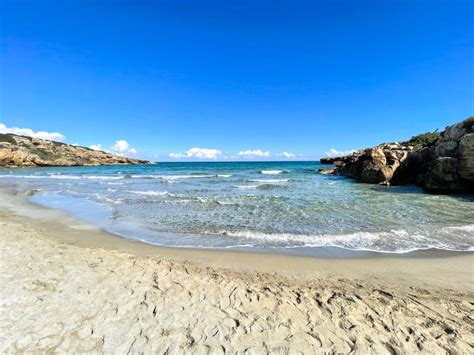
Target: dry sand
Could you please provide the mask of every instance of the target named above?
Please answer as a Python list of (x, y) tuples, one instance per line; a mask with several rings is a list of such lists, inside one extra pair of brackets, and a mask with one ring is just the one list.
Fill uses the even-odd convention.
[(346, 353), (455, 352), (468, 354), (474, 352), (474, 269), (474, 258), (472, 253), (448, 257), (382, 258), (338, 260), (244, 253), (162, 248), (115, 237), (57, 211), (31, 206), (17, 196), (2, 194), (0, 201), (1, 288), (0, 293), (0, 352), (42, 351), (71, 352), (247, 353), (316, 353), (331, 352)]

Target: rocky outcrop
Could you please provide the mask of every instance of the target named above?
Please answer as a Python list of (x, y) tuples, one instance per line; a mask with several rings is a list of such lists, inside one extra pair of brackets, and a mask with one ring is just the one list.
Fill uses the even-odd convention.
[(474, 116), (449, 127), (442, 133), (439, 141), (436, 146), (432, 148), (433, 152), (430, 152), (432, 159), (425, 174), (421, 175), (419, 183), (427, 190), (435, 192), (440, 192), (463, 191), (469, 189), (474, 191)]
[(448, 127), (435, 139), (430, 140), (428, 144), (421, 144), (413, 139), (407, 142), (384, 144), (375, 147), (360, 150), (348, 156), (321, 159), (321, 164), (335, 164), (335, 173), (351, 177), (367, 183), (376, 183), (400, 185), (405, 184), (416, 184), (431, 192), (442, 193), (469, 192), (474, 191), (474, 116)]
[(389, 144), (384, 144), (371, 148), (360, 150), (349, 156), (339, 158), (321, 159), (321, 163), (326, 164), (330, 163), (336, 166), (336, 173), (351, 177), (369, 183), (382, 183), (389, 182), (392, 178), (395, 172), (406, 159), (409, 153), (414, 148), (410, 146), (405, 146), (398, 143), (393, 143)]
[(85, 147), (69, 145), (61, 142), (51, 141), (35, 138), (10, 134), (0, 134), (0, 167), (26, 167), (49, 166), (88, 166), (109, 165), (132, 164), (150, 164), (151, 162), (143, 160), (133, 159), (121, 156), (117, 156), (107, 152), (89, 149)]

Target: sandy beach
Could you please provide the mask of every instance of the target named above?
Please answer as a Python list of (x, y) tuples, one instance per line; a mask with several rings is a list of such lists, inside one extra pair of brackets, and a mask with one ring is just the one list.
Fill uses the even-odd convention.
[(0, 352), (5, 353), (32, 351), (62, 352), (173, 353), (189, 352), (198, 353), (396, 353), (430, 352), (435, 353), (472, 353), (474, 346), (474, 268), (473, 253), (459, 253), (420, 255), (413, 257), (382, 257), (359, 259), (308, 258), (266, 254), (164, 248), (119, 238), (70, 217), (63, 212), (34, 206), (20, 196), (2, 193), (0, 208), (1, 282), (0, 299)]
[(0, 0), (0, 354), (212, 354), (317, 354), (425, 354), (474, 355), (474, 0), (446, 1), (130, 1)]

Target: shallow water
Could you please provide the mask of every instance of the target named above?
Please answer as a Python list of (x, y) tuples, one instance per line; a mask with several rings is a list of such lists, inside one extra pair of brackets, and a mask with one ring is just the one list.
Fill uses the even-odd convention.
[(30, 198), (35, 202), (50, 207), (65, 209), (75, 216), (96, 224), (108, 231), (131, 238), (162, 245), (272, 250), (283, 252), (303, 248), (307, 250), (331, 246), (354, 250), (401, 253), (430, 248), (461, 251), (474, 250), (474, 196), (450, 196), (425, 194), (418, 187), (389, 187), (361, 184), (347, 178), (317, 174), (316, 170), (321, 167), (318, 162), (233, 162), (229, 163), (166, 163), (136, 166), (4, 169), (0, 171), (0, 183), (15, 183), (19, 189), (37, 189), (41, 192)]

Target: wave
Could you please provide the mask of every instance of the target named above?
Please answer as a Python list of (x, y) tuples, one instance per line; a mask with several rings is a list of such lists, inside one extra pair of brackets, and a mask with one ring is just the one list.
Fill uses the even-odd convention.
[(266, 175), (277, 175), (285, 173), (287, 173), (287, 171), (283, 170), (261, 170), (260, 173)]
[(235, 205), (235, 206), (239, 205), (239, 203), (232, 201), (227, 201), (219, 200), (215, 200), (216, 204), (226, 206), (230, 206)]
[(242, 190), (265, 190), (277, 188), (282, 185), (281, 184), (271, 183), (272, 184), (266, 183), (262, 184), (254, 185), (234, 185), (235, 188)]
[(199, 201), (200, 203), (210, 205), (208, 204), (213, 204), (225, 206), (236, 206), (240, 204), (238, 202), (232, 201), (220, 200), (213, 197), (201, 197), (197, 196), (199, 197), (195, 197), (195, 200)]
[(366, 239), (373, 240), (378, 239), (377, 233), (363, 232), (358, 232), (350, 234), (336, 234), (332, 235), (328, 234), (327, 235), (321, 234), (307, 234), (285, 233), (270, 233), (254, 231), (222, 231), (218, 234), (226, 236), (248, 239), (256, 239), (268, 242), (281, 242), (290, 243), (299, 242), (305, 245), (312, 243), (321, 243), (321, 246), (325, 244), (329, 239), (333, 242), (339, 240), (346, 242), (350, 240), (358, 239), (362, 237)]
[(24, 179), (60, 179), (79, 180), (83, 179), (100, 180), (111, 180), (134, 179), (152, 179), (171, 180), (190, 179), (194, 178), (198, 179), (209, 178), (227, 178), (233, 176), (230, 174), (216, 174), (212, 175), (208, 174), (175, 175), (160, 175), (146, 174), (142, 175), (138, 174), (118, 174), (118, 176), (104, 175), (66, 175), (60, 174), (38, 175), (22, 175), (10, 174), (8, 175), (0, 175), (0, 178), (8, 178), (13, 179), (17, 178)]
[(444, 229), (451, 231), (463, 232), (472, 233), (473, 238), (474, 236), (474, 224), (470, 225), (460, 226), (455, 226), (447, 227)]
[(237, 185), (233, 186), (235, 187), (242, 190), (255, 189), (256, 189), (261, 185)]
[[(273, 247), (290, 248), (311, 247), (337, 247), (352, 250), (377, 252), (386, 253), (406, 253), (418, 250), (436, 249), (454, 251), (474, 251), (474, 246), (464, 243), (458, 244), (456, 243), (448, 244), (435, 238), (423, 235), (418, 232), (410, 232), (402, 229), (379, 232), (372, 232), (364, 231), (341, 234), (310, 234), (288, 233), (271, 233), (255, 231), (221, 231), (217, 233), (205, 233), (248, 240), (252, 240), (257, 244), (269, 244)], [(469, 233), (474, 230), (474, 225), (466, 225), (468, 226), (450, 227), (442, 228), (441, 232), (448, 233), (453, 230), (457, 230)]]
[(95, 194), (95, 198), (100, 201), (103, 201), (114, 204), (119, 204), (123, 203), (123, 200), (121, 199), (113, 199), (99, 194)]
[(126, 192), (127, 192), (140, 195), (157, 196), (161, 196), (172, 195), (167, 191), (140, 191), (126, 190)]
[(207, 175), (202, 174), (198, 175), (197, 174), (193, 175), (142, 175), (134, 174), (136, 175), (131, 175), (131, 178), (136, 178), (136, 179), (140, 178), (145, 179), (153, 179), (170, 180), (174, 180), (187, 179), (196, 178), (200, 179), (205, 178), (212, 178), (217, 177), (217, 175), (213, 175), (205, 174)]
[(262, 185), (258, 185), (257, 189), (260, 190), (268, 190), (276, 188), (280, 185), (278, 184), (260, 184)]
[(254, 182), (256, 182), (268, 184), (280, 184), (285, 183), (290, 181), (290, 179), (249, 179), (245, 181)]
[(104, 176), (82, 175), (62, 175), (58, 174), (46, 175), (16, 175), (10, 174), (12, 175), (0, 175), (0, 178), (13, 178), (36, 179), (68, 179), (79, 180), (83, 179), (102, 180), (114, 180), (123, 179), (123, 176)]
[(123, 179), (123, 177), (119, 176), (80, 176), (80, 178), (84, 179), (88, 179), (105, 180), (116, 180)]

